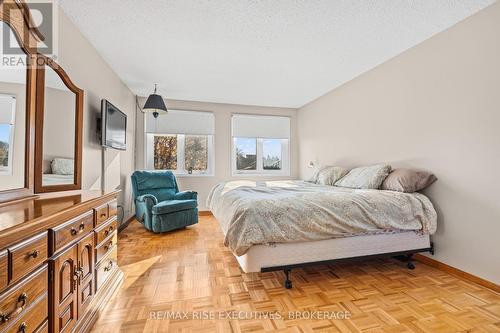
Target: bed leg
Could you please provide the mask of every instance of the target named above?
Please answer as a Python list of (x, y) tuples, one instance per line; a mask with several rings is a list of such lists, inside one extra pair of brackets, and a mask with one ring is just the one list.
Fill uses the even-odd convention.
[(408, 256), (407, 254), (407, 265), (408, 269), (412, 270), (416, 268), (415, 267), (412, 261), (413, 259), (413, 254), (409, 254)]
[(289, 275), (291, 271), (290, 269), (284, 269), (285, 278), (284, 285), (286, 289), (291, 289), (292, 287), (292, 283), (290, 279), (289, 280)]

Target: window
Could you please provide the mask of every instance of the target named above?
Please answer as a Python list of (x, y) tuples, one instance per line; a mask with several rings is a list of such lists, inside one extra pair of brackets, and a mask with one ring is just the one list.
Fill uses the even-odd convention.
[(257, 166), (257, 139), (240, 138), (235, 138), (236, 156), (236, 170), (256, 170)]
[(264, 139), (262, 144), (263, 156), (263, 170), (281, 170), (282, 166), (282, 149), (281, 144), (282, 146), (281, 140), (277, 139)]
[(177, 135), (154, 135), (154, 170), (177, 170)]
[(0, 174), (5, 175), (12, 173), (13, 137), (14, 139), (14, 127), (15, 113), (16, 101), (15, 97), (10, 95), (0, 94)]
[(170, 170), (179, 175), (189, 175), (193, 174), (206, 175), (213, 175), (213, 145), (214, 117), (212, 113), (208, 112), (182, 111), (170, 110), (167, 115), (161, 115), (156, 119), (149, 114), (146, 114), (146, 145), (145, 150), (146, 168), (157, 170)]
[(188, 170), (201, 171), (208, 170), (208, 144), (209, 140), (208, 136), (198, 135), (186, 135), (185, 138), (184, 162), (185, 166)]
[(233, 147), (232, 151), (233, 169), (233, 174), (289, 175), (289, 144), (290, 122), (289, 117), (269, 116), (245, 115), (234, 114), (232, 119)]

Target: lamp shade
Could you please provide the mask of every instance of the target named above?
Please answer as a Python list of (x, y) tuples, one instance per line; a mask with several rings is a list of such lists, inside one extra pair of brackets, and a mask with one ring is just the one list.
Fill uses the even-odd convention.
[(143, 108), (143, 112), (156, 112), (160, 114), (163, 113), (167, 113), (168, 111), (163, 99), (160, 95), (152, 93), (148, 98)]
[(148, 112), (152, 113), (155, 118), (156, 118), (161, 114), (166, 114), (168, 111), (163, 99), (160, 95), (157, 94), (157, 84), (155, 84), (155, 86), (154, 93), (150, 95), (149, 96), (142, 110), (144, 113)]

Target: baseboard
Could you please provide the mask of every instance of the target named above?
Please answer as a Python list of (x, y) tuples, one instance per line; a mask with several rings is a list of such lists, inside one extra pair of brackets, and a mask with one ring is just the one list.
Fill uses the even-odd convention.
[(208, 211), (200, 211), (198, 212), (199, 216), (212, 216), (212, 212), (207, 210)]
[(419, 254), (415, 254), (414, 259), (430, 266), (441, 270), (464, 279), (495, 291), (500, 293), (500, 285), (494, 283), (486, 280), (446, 264), (426, 256)]
[(121, 224), (120, 225), (118, 229), (118, 233), (119, 233), (125, 229), (135, 218), (135, 215), (133, 215), (123, 223)]

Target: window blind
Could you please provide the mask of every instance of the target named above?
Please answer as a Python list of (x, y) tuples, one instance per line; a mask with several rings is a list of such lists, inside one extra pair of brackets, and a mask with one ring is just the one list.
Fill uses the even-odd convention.
[(255, 115), (233, 114), (232, 119), (232, 137), (249, 138), (263, 138), (286, 139), (290, 139), (290, 118), (283, 116), (269, 116)]
[(214, 135), (215, 131), (215, 118), (212, 112), (189, 111), (173, 110), (169, 110), (167, 114), (158, 116), (158, 118), (154, 118), (151, 113), (146, 113), (145, 121), (146, 133), (161, 134), (179, 134), (202, 135)]

